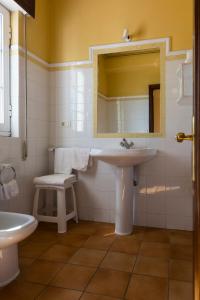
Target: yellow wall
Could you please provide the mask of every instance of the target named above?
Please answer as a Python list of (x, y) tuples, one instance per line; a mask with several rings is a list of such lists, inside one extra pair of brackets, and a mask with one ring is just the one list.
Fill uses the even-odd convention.
[[(50, 33), (49, 29), (50, 17), (49, 8), (50, 0), (36, 0), (36, 15), (35, 19), (28, 17), (27, 24), (27, 38), (28, 50), (42, 59), (49, 62), (49, 41)], [(18, 44), (23, 47), (24, 41), (24, 17), (21, 13), (15, 12), (11, 16), (11, 24), (13, 32), (12, 37), (12, 44)]]
[(50, 62), (54, 63), (59, 62), (88, 59), (88, 47), (94, 45), (121, 42), (122, 31), (126, 26), (134, 35), (134, 39), (139, 40), (166, 37), (172, 37), (172, 50), (191, 49), (192, 47), (193, 11), (193, 0), (142, 0), (138, 1), (134, 0), (51, 0), (51, 27), (50, 50)]
[(108, 97), (138, 96), (139, 95), (149, 95), (148, 86), (151, 84), (160, 84), (160, 52), (155, 53), (140, 53), (136, 54), (111, 56), (109, 55), (99, 55), (99, 71), (98, 69), (99, 77), (98, 88), (99, 92), (103, 94)]
[(28, 35), (28, 47), (30, 51), (37, 55), (41, 58), (47, 61), (49, 61), (49, 29), (50, 25), (49, 12), (49, 7), (51, 0), (36, 0), (36, 15), (35, 19), (31, 18), (29, 18), (27, 27)]
[[(36, 19), (29, 18), (28, 23), (28, 46), (30, 51), (49, 62), (54, 63), (77, 60), (83, 60), (88, 59), (88, 50), (89, 46), (103, 44), (121, 42), (122, 31), (126, 26), (133, 33), (136, 40), (150, 39), (155, 38), (168, 37), (172, 37), (172, 50), (192, 49), (193, 8), (193, 0), (169, 0), (165, 1), (161, 0), (139, 0), (141, 1), (132, 0), (36, 0)], [(22, 44), (22, 37), (20, 41)]]

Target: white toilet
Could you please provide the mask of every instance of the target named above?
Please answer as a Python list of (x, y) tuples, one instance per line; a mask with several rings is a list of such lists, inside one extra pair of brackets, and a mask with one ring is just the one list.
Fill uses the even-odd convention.
[(0, 288), (8, 284), (16, 278), (20, 273), (18, 261), (18, 243), (26, 238), (33, 233), (37, 226), (37, 220), (33, 216), (29, 215), (14, 213), (4, 212), (0, 212)]

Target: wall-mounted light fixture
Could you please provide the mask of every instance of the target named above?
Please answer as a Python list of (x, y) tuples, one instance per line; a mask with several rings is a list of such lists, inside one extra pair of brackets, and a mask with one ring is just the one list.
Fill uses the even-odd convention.
[(127, 28), (125, 29), (124, 30), (122, 35), (122, 39), (126, 42), (131, 42), (132, 40), (132, 36), (129, 32)]

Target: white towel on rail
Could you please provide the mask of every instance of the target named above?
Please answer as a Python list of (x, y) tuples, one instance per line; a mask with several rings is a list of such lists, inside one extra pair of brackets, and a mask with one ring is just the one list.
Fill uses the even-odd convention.
[(86, 171), (88, 166), (90, 154), (90, 149), (88, 148), (80, 148), (76, 147), (78, 148), (73, 148), (73, 153), (72, 168), (76, 170), (82, 171)]
[(72, 148), (56, 148), (55, 151), (54, 169), (54, 173), (57, 174), (63, 174), (70, 175), (72, 171), (71, 161), (72, 159)]
[(88, 166), (90, 152), (89, 148), (78, 148), (73, 147), (75, 148), (57, 148), (56, 147), (55, 152), (54, 173), (70, 175), (73, 169), (81, 171), (86, 171)]

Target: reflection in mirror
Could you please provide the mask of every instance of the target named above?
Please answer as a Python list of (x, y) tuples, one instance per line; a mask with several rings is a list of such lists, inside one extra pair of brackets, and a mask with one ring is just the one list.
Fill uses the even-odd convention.
[(160, 49), (154, 49), (152, 50), (148, 50), (117, 53), (102, 54), (98, 55), (98, 88), (97, 111), (97, 133), (160, 133)]
[(153, 85), (149, 85), (149, 132), (153, 133), (154, 132), (160, 132), (160, 84), (151, 84)]

